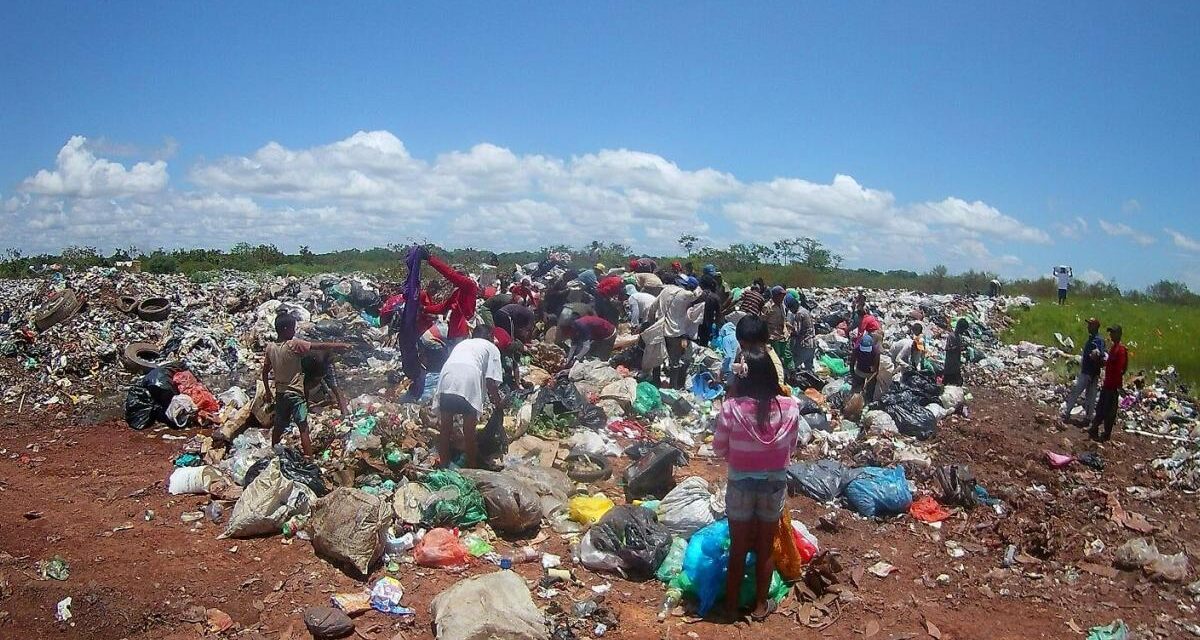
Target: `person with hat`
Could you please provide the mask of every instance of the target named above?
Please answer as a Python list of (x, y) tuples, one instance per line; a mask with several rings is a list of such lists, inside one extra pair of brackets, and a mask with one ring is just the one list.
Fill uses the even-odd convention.
[(762, 316), (768, 325), (769, 331), (770, 346), (775, 352), (783, 364), (785, 374), (791, 373), (795, 367), (791, 350), (787, 340), (788, 336), (787, 332), (786, 313), (784, 302), (786, 295), (786, 291), (784, 287), (776, 285), (770, 289), (770, 298), (762, 310)]
[(1071, 414), (1082, 394), (1083, 398), (1084, 418), (1083, 424), (1090, 424), (1094, 415), (1102, 365), (1104, 361), (1105, 347), (1104, 340), (1099, 335), (1100, 321), (1093, 316), (1086, 321), (1088, 336), (1080, 357), (1080, 369), (1068, 394), (1060, 416), (1063, 422), (1070, 422)]
[[(1128, 354), (1125, 345), (1121, 342), (1123, 333), (1121, 325), (1115, 325), (1107, 328), (1111, 344), (1104, 366), (1104, 378), (1101, 388), (1097, 412), (1091, 422), (1089, 434), (1092, 439), (1103, 442), (1109, 440), (1119, 409), (1119, 399), (1123, 381), (1123, 377), (1126, 372), (1128, 363)], [(1097, 429), (1103, 422), (1105, 430), (1102, 437)]]
[(852, 393), (863, 393), (864, 400), (868, 402), (873, 401), (880, 364), (880, 349), (871, 333), (864, 334), (852, 354), (852, 367), (853, 380), (851, 389)]

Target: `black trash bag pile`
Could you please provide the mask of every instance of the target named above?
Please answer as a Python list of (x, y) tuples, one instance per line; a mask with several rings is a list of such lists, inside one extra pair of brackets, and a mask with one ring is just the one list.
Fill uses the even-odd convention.
[(818, 413), (823, 413), (822, 408), (814, 401), (808, 397), (802, 395), (796, 398), (799, 414), (803, 416)]
[(821, 390), (825, 383), (814, 373), (804, 369), (800, 369), (795, 374), (795, 386), (802, 390), (813, 389)]
[(938, 402), (943, 391), (943, 387), (936, 382), (935, 374), (931, 373), (908, 370), (902, 374), (901, 383), (903, 387), (912, 390), (916, 395), (922, 405)]
[(823, 411), (814, 413), (802, 414), (802, 416), (812, 431), (823, 431), (827, 432), (832, 431), (832, 427), (827, 416)]
[(550, 385), (538, 392), (533, 401), (532, 416), (536, 417), (546, 412), (554, 416), (571, 415), (573, 419), (573, 425), (591, 429), (602, 429), (607, 423), (607, 417), (602, 408), (588, 403), (586, 399), (566, 376), (557, 379)]
[(911, 436), (921, 440), (926, 440), (936, 435), (936, 418), (930, 410), (919, 404), (901, 404), (887, 407), (883, 409), (893, 420), (901, 434)]
[(667, 442), (659, 442), (642, 451), (634, 464), (627, 468), (623, 476), (626, 502), (645, 498), (660, 499), (674, 487), (673, 467), (687, 465), (688, 457), (684, 451)]
[(979, 504), (976, 488), (977, 482), (969, 467), (964, 465), (944, 465), (936, 467), (933, 471), (933, 475), (939, 486), (941, 494), (937, 500), (943, 504), (962, 507), (968, 509), (973, 508)]
[(794, 495), (803, 494), (819, 502), (829, 502), (840, 497), (851, 478), (849, 471), (841, 462), (831, 459), (824, 459), (816, 461), (803, 461), (792, 464), (787, 467), (789, 494)]
[(281, 474), (287, 479), (303, 484), (313, 491), (317, 497), (322, 497), (330, 493), (323, 481), (320, 468), (314, 463), (304, 458), (301, 452), (293, 448), (276, 445), (275, 450), (275, 456), (262, 459), (253, 464), (247, 471), (244, 478), (243, 486), (248, 487), (251, 483), (269, 464), (272, 459), (279, 458)]
[(665, 526), (657, 522), (653, 513), (644, 507), (631, 505), (619, 505), (609, 510), (589, 531), (591, 542), (598, 551), (614, 554), (622, 561), (624, 569), (629, 578), (640, 580), (650, 578), (665, 559), (670, 548), (671, 534)]
[(129, 426), (136, 430), (144, 430), (156, 422), (170, 423), (165, 412), (178, 391), (172, 380), (173, 375), (186, 368), (182, 363), (172, 362), (153, 369), (147, 373), (133, 386), (128, 390), (125, 402), (125, 418)]

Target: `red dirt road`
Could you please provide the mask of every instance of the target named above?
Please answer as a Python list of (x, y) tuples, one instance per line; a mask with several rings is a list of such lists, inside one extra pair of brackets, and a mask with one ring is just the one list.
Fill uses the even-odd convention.
[[(938, 435), (934, 463), (969, 463), (981, 484), (1006, 501), (1011, 514), (1001, 518), (986, 507), (955, 516), (937, 530), (906, 516), (877, 524), (839, 508), (842, 529), (836, 533), (816, 531), (823, 547), (840, 551), (847, 584), (856, 570), (885, 559), (900, 570), (883, 580), (866, 572), (837, 620), (820, 632), (796, 623), (797, 601), (790, 596), (766, 624), (726, 626), (674, 617), (661, 625), (653, 620), (664, 592), (659, 582), (633, 583), (579, 569), (574, 572), (587, 585), (613, 583), (607, 602), (621, 620), (604, 638), (860, 638), (877, 623), (876, 639), (933, 637), (928, 622), (942, 638), (1034, 639), (1083, 637), (1069, 625), (1084, 629), (1119, 618), (1170, 639), (1189, 636), (1173, 619), (1198, 620), (1185, 586), (1150, 583), (1138, 573), (1122, 572), (1112, 579), (1075, 568), (1083, 561), (1110, 568), (1114, 549), (1135, 534), (1110, 521), (1102, 489), (1119, 491), (1121, 504), (1162, 528), (1155, 537), (1164, 554), (1186, 549), (1195, 565), (1200, 549), (1194, 497), (1171, 491), (1138, 498), (1124, 490), (1133, 484), (1155, 491), (1165, 486), (1149, 473), (1146, 462), (1162, 452), (1157, 442), (1118, 435), (1119, 442), (1097, 449), (1109, 465), (1101, 474), (1076, 465), (1064, 472), (1050, 470), (1041, 459), (1042, 449), (1079, 452), (1090, 449), (1081, 431), (1056, 425), (1045, 410), (1002, 394), (977, 392), (971, 420), (951, 419)], [(167, 496), (163, 486), (181, 442), (161, 438), (165, 431), (138, 434), (119, 421), (92, 423), (0, 409), (0, 638), (84, 639), (233, 637), (248, 638), (308, 638), (299, 613), (307, 606), (328, 604), (330, 593), (362, 589), (362, 585), (315, 556), (308, 542), (277, 537), (248, 540), (217, 540), (222, 525), (182, 523), (180, 516), (207, 503), (206, 496)], [(406, 604), (419, 612), (411, 626), (374, 611), (355, 619), (359, 638), (431, 638), (429, 601), (462, 575), (440, 570), (404, 566), (397, 575), (406, 588)], [(67, 559), (72, 570), (67, 581), (39, 580), (37, 563), (57, 555)], [(795, 516), (811, 526), (831, 508), (799, 496), (788, 500)], [(205, 609), (226, 612), (236, 625), (221, 635), (207, 629)], [(1024, 562), (1009, 570), (999, 569), (1006, 544), (1019, 544)], [(724, 471), (716, 463), (694, 460), (688, 471), (713, 479)], [(55, 621), (55, 604), (68, 595), (73, 599), (71, 622)], [(591, 593), (582, 585), (557, 596), (563, 607)], [(519, 565), (516, 570), (533, 583), (542, 571), (537, 565)], [(1084, 546), (1096, 538), (1106, 546), (1101, 554), (1086, 559)], [(567, 548), (556, 534), (543, 547), (566, 556)], [(967, 555), (953, 559), (945, 542), (960, 542)], [(497, 570), (489, 564), (468, 569), (467, 575)], [(931, 484), (915, 477), (922, 490)]]

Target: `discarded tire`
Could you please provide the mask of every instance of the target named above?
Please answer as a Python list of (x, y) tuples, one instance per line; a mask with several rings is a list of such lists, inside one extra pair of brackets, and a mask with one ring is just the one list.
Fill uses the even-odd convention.
[(77, 313), (82, 306), (82, 300), (76, 296), (74, 291), (67, 289), (58, 294), (46, 303), (35, 312), (34, 323), (38, 331), (44, 331), (68, 319)]
[(577, 482), (591, 483), (606, 480), (611, 477), (613, 472), (609, 462), (603, 455), (597, 455), (583, 451), (574, 451), (568, 455), (565, 461), (565, 470), (569, 478)]
[(130, 314), (134, 312), (138, 304), (138, 300), (130, 296), (121, 296), (115, 305), (117, 309), (123, 313)]
[(138, 303), (136, 309), (136, 313), (141, 320), (150, 321), (161, 321), (168, 317), (170, 309), (170, 303), (166, 298), (158, 297), (152, 297)]
[(154, 344), (139, 342), (128, 345), (122, 352), (121, 358), (126, 370), (137, 373), (145, 373), (158, 366), (162, 359), (162, 355)]

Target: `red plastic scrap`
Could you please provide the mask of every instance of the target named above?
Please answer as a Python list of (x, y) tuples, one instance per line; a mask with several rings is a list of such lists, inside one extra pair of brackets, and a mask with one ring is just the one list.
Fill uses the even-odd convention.
[(180, 371), (172, 376), (172, 380), (179, 392), (191, 397), (200, 414), (217, 414), (220, 410), (220, 406), (214, 395), (189, 371)]
[(935, 499), (930, 496), (924, 496), (910, 504), (909, 512), (913, 517), (924, 522), (939, 522), (950, 517), (951, 514), (938, 503)]

